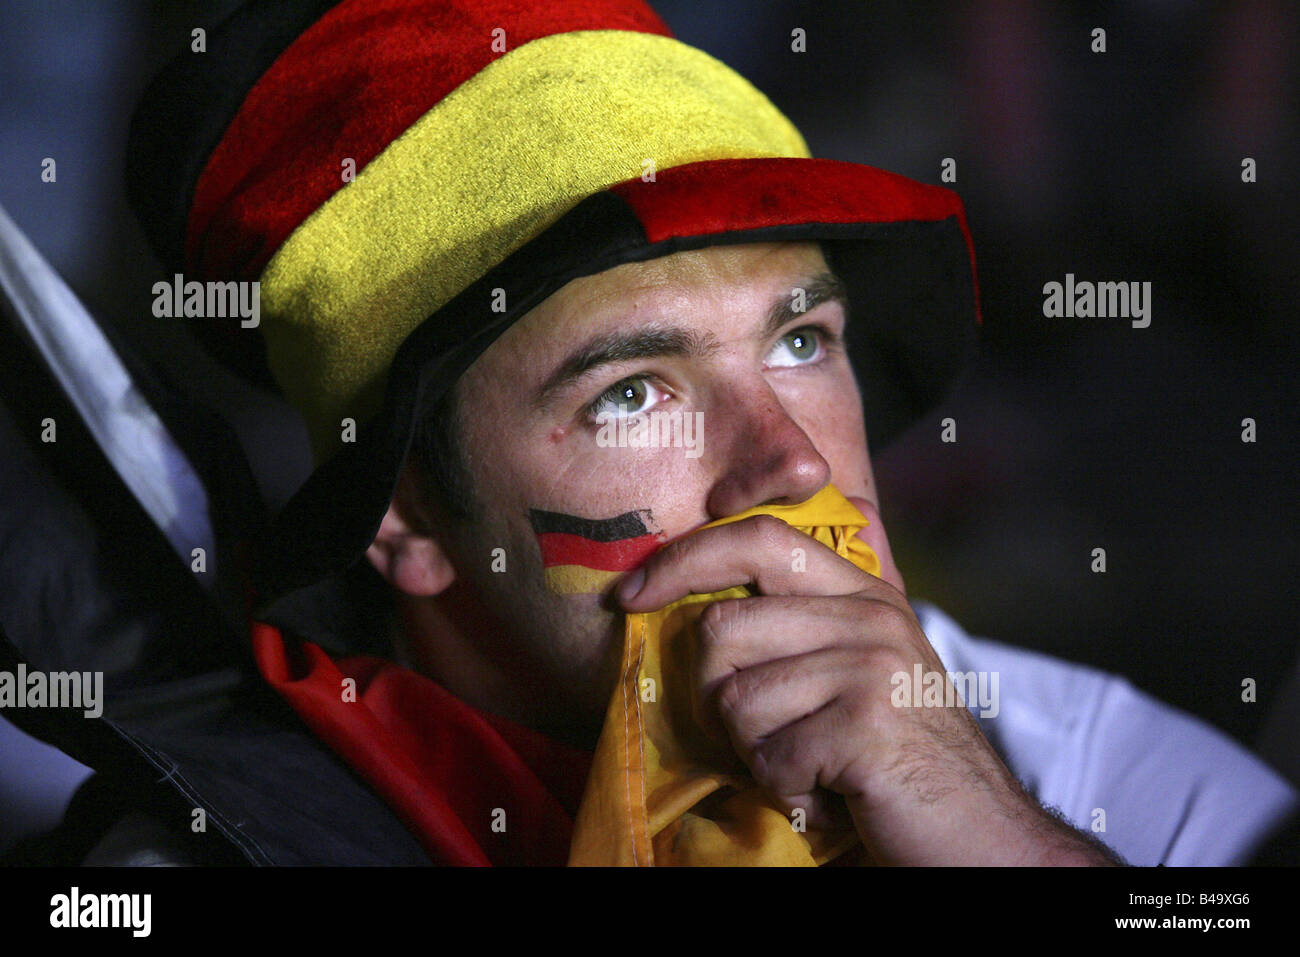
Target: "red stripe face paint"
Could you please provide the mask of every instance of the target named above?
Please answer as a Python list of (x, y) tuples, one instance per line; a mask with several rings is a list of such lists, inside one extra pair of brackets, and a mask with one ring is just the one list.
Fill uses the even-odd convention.
[(529, 518), (539, 543), (548, 587), (554, 591), (567, 594), (582, 594), (600, 592), (621, 573), (637, 567), (664, 542), (665, 536), (654, 521), (650, 509), (636, 510), (606, 519), (586, 519), (561, 513), (530, 509)]

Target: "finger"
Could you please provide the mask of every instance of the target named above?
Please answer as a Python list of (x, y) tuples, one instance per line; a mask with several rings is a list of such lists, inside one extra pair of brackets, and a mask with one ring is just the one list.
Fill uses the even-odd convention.
[(819, 804), (819, 796), (825, 791), (835, 791), (848, 768), (860, 758), (861, 743), (853, 740), (850, 732), (856, 720), (850, 697), (842, 694), (814, 713), (770, 735), (756, 745), (744, 759), (755, 779), (787, 814), (797, 807), (813, 808)]
[(619, 596), (628, 611), (651, 611), (692, 593), (705, 594), (740, 585), (754, 585), (760, 594), (844, 595), (861, 590), (874, 578), (831, 550), (773, 516), (761, 515), (736, 522), (701, 530), (664, 546), (620, 584)]
[(700, 687), (696, 699), (697, 706), (711, 720), (718, 721), (727, 733), (737, 753), (746, 760), (764, 739), (813, 714), (838, 697), (845, 685), (846, 675), (854, 674), (858, 657), (852, 649), (828, 649), (767, 662), (732, 673), (709, 690)]
[(763, 663), (839, 648), (861, 651), (877, 636), (887, 640), (912, 612), (898, 606), (898, 594), (877, 581), (880, 600), (867, 595), (807, 597), (801, 596), (762, 596), (722, 600), (711, 603), (699, 617), (692, 653), (692, 676), (696, 686), (711, 695), (719, 683), (735, 673)]
[(820, 788), (808, 794), (779, 798), (767, 794), (773, 805), (795, 824), (801, 825), (799, 830), (828, 831), (853, 828), (855, 824), (853, 816), (842, 796)]
[(895, 587), (901, 593), (906, 597), (906, 589), (904, 580), (894, 560), (885, 529), (878, 508), (866, 499), (855, 497), (849, 497), (849, 501), (868, 518), (869, 524), (856, 534), (871, 547), (879, 559), (881, 567), (880, 578)]

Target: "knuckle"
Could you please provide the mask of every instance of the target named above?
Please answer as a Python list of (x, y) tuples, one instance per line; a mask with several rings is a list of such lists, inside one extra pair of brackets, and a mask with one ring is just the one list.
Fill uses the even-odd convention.
[[(899, 716), (891, 696), (892, 686), (887, 679), (858, 688), (854, 693), (845, 696), (843, 703), (850, 724), (859, 727), (872, 729), (878, 732), (885, 728)], [(900, 667), (890, 674), (905, 670)]]
[(751, 771), (755, 779), (760, 785), (778, 793), (781, 793), (780, 780), (786, 762), (782, 742), (776, 739), (769, 739), (758, 743), (753, 749), (751, 757)]
[(725, 721), (730, 721), (744, 711), (747, 697), (746, 690), (738, 672), (721, 681), (716, 690), (716, 702), (719, 713)]
[(816, 785), (817, 749), (811, 742), (797, 742), (787, 735), (782, 735), (759, 742), (753, 749), (751, 771), (756, 781), (774, 794), (801, 794), (811, 790)]
[(899, 672), (904, 672), (910, 675), (914, 663), (913, 656), (908, 655), (902, 650), (889, 645), (876, 644), (861, 650), (864, 671), (873, 676), (883, 676), (887, 678)]
[(647, 565), (671, 565), (680, 562), (693, 552), (697, 545), (694, 540), (695, 536), (687, 536), (668, 543), (660, 548), (647, 559)]
[(903, 629), (910, 625), (909, 613), (895, 603), (877, 598), (868, 598), (865, 613), (873, 628), (888, 632), (892, 632)]
[(782, 545), (790, 531), (790, 527), (786, 523), (771, 515), (759, 515), (750, 519), (749, 533), (753, 540), (754, 547), (761, 549), (769, 549)]
[(738, 599), (724, 599), (710, 603), (700, 615), (697, 625), (697, 638), (704, 651), (712, 653), (728, 643), (728, 639), (739, 630), (740, 622), (744, 615), (743, 602)]

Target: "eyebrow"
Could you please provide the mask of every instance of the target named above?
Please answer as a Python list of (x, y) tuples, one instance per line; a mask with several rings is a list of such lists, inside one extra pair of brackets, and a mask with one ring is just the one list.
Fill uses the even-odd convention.
[[(609, 333), (592, 338), (571, 352), (537, 390), (534, 397), (535, 406), (544, 406), (557, 393), (604, 365), (640, 359), (670, 357), (706, 357), (720, 346), (714, 333), (675, 326), (649, 326), (634, 331)], [(761, 333), (762, 339), (772, 336), (784, 326), (828, 301), (837, 301), (848, 310), (847, 294), (841, 279), (828, 272), (811, 277), (792, 287), (790, 294), (779, 297), (769, 307)], [(804, 291), (803, 310), (795, 310), (795, 292), (798, 288)]]
[[(770, 307), (763, 333), (764, 338), (772, 336), (785, 325), (828, 301), (836, 301), (842, 305), (847, 313), (848, 305), (847, 292), (841, 280), (832, 273), (826, 272), (810, 278), (801, 284), (793, 287), (790, 294), (779, 298)], [(802, 289), (804, 293), (804, 309), (796, 311), (794, 307), (795, 289)]]

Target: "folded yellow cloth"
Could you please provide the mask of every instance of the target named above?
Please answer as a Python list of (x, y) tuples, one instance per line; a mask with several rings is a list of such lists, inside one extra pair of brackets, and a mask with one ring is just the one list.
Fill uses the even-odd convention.
[[(652, 613), (627, 615), (623, 664), (619, 682), (612, 695), (575, 825), (568, 863), (581, 866), (748, 865), (817, 866), (834, 859), (859, 842), (852, 829), (818, 833), (779, 812), (730, 748), (709, 740), (691, 716), (691, 661), (695, 622), (712, 601), (756, 594), (748, 585), (709, 594), (690, 595)], [(708, 528), (763, 514), (776, 516), (875, 576), (881, 574), (878, 556), (856, 533), (869, 522), (837, 489), (829, 485), (810, 499), (795, 506), (761, 506), (709, 524)]]

